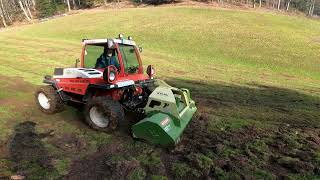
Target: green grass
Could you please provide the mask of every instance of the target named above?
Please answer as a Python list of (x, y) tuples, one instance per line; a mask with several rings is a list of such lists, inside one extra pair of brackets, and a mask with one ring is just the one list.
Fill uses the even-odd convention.
[[(94, 151), (100, 146), (111, 142), (113, 136), (90, 131), (78, 121), (78, 112), (70, 108), (65, 112), (50, 116), (44, 115), (37, 111), (32, 100), (32, 89), (41, 84), (43, 76), (52, 73), (54, 67), (69, 67), (74, 65), (75, 59), (80, 58), (82, 38), (101, 38), (114, 37), (120, 32), (132, 36), (144, 49), (142, 55), (144, 66), (154, 64), (158, 78), (164, 79), (175, 86), (189, 88), (198, 106), (198, 113), (208, 118), (210, 132), (236, 130), (251, 125), (261, 128), (272, 128), (284, 124), (319, 127), (320, 109), (320, 22), (302, 17), (289, 16), (256, 11), (245, 11), (183, 7), (164, 7), (157, 8), (122, 9), (99, 11), (88, 11), (36, 24), (8, 28), (0, 32), (0, 75), (4, 78), (0, 78), (0, 128), (5, 130), (0, 132), (0, 140), (6, 139), (13, 131), (14, 126), (23, 119), (37, 121), (39, 131), (54, 129), (57, 137), (67, 133), (73, 133), (87, 141), (89, 145), (88, 152), (81, 152), (81, 157)], [(190, 173), (197, 177), (199, 173), (186, 163), (175, 163), (172, 168), (175, 177), (182, 177)], [(64, 170), (70, 165), (71, 159), (59, 151), (58, 155), (63, 157), (55, 162), (57, 172), (62, 175), (68, 173)], [(159, 155), (149, 157), (142, 153), (137, 159), (146, 166), (153, 165), (159, 161)], [(198, 154), (198, 163), (205, 171), (212, 166), (211, 159), (202, 154)], [(248, 145), (258, 152), (265, 153), (268, 149), (263, 141), (258, 141)], [(235, 176), (234, 172), (227, 173), (218, 167), (211, 167), (223, 178)], [(133, 179), (140, 179), (146, 176), (144, 171), (139, 169), (129, 176)], [(237, 150), (226, 147), (222, 155), (231, 156), (239, 154)], [(287, 140), (295, 146), (298, 140), (289, 134)], [(257, 170), (256, 176), (271, 176), (268, 172)], [(22, 86), (21, 79), (13, 79), (20, 76), (26, 81)], [(135, 145), (129, 143), (128, 149)], [(30, 105), (25, 107), (20, 104)], [(28, 90), (23, 89), (28, 86)]]
[(134, 171), (130, 173), (128, 179), (133, 180), (144, 180), (146, 177), (146, 173), (143, 169), (137, 168), (139, 169), (132, 170)]
[[(109, 10), (105, 12), (93, 12), (70, 16), (43, 23), (13, 28), (1, 33), (1, 56), (2, 66), (19, 71), (24, 70), (21, 75), (31, 78), (47, 73), (51, 73), (52, 67), (73, 65), (74, 59), (80, 56), (80, 39), (85, 38), (99, 38), (116, 36), (120, 32), (133, 36), (137, 42), (143, 46), (145, 50), (144, 58), (147, 63), (155, 64), (159, 71), (159, 75), (172, 74), (174, 70), (185, 71), (188, 78), (195, 79), (201, 78), (212, 68), (226, 70), (225, 75), (218, 75), (237, 77), (243, 70), (250, 71), (244, 74), (250, 76), (264, 70), (272, 70), (272, 72), (298, 75), (310, 79), (319, 79), (319, 51), (320, 43), (314, 40), (320, 36), (320, 22), (306, 19), (301, 17), (294, 17), (255, 12), (230, 11), (195, 8), (152, 8), (150, 9), (139, 9)], [(15, 63), (24, 64), (20, 68), (14, 67)], [(218, 78), (210, 76), (210, 80)], [(225, 76), (224, 80), (229, 78)]]
[(172, 171), (173, 171), (176, 178), (179, 179), (180, 179), (188, 174), (191, 169), (187, 164), (183, 163), (174, 163), (172, 167)]

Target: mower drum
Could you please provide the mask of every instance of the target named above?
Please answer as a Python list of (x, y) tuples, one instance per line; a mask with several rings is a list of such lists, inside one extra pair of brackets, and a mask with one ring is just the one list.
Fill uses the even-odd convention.
[(181, 134), (191, 120), (193, 115), (197, 109), (194, 101), (190, 98), (190, 94), (189, 90), (185, 89), (179, 89), (172, 87), (168, 87), (160, 86), (155, 89), (150, 95), (145, 110), (147, 117), (136, 124), (132, 128), (134, 137), (145, 140), (154, 144), (157, 144), (165, 146), (173, 146), (179, 142)]

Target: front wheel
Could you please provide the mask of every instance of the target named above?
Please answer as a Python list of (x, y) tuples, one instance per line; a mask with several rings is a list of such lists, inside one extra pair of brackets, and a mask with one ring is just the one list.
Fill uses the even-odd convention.
[(36, 90), (35, 95), (35, 100), (40, 110), (45, 113), (49, 114), (53, 114), (59, 112), (61, 112), (64, 108), (64, 104), (54, 87), (53, 87), (49, 85), (47, 86), (42, 86)]
[(107, 96), (103, 96), (101, 97), (95, 97), (93, 98), (87, 103), (84, 111), (85, 119), (89, 126), (96, 130), (108, 132), (115, 130), (118, 126), (120, 121), (124, 120), (124, 113), (120, 103), (116, 101), (114, 101), (111, 97)]

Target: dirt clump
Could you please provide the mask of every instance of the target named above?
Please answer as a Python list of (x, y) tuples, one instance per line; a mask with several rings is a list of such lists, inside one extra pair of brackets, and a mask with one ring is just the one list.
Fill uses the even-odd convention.
[[(270, 151), (274, 154), (270, 156), (270, 163), (279, 167), (284, 171), (287, 172), (299, 174), (304, 174), (317, 173), (318, 167), (319, 162), (315, 159), (317, 152), (320, 148), (320, 147), (316, 142), (320, 131), (316, 128), (306, 128), (302, 127), (298, 128), (293, 128), (286, 126), (278, 128), (278, 131), (274, 132), (270, 137), (271, 140), (268, 143)], [(279, 176), (284, 173), (276, 169), (270, 169)]]
[[(64, 133), (59, 137), (53, 138), (49, 140), (49, 143), (56, 147), (57, 148), (64, 151), (67, 155), (71, 157), (75, 157), (82, 152), (85, 152), (87, 149), (87, 143), (84, 139), (80, 138), (74, 134), (70, 133)], [(78, 153), (75, 153), (76, 152)]]
[(100, 147), (98, 151), (82, 159), (74, 161), (71, 166), (71, 169), (69, 173), (64, 179), (127, 179), (132, 176), (136, 173), (140, 171), (145, 175), (145, 171), (141, 166), (140, 162), (134, 158), (131, 158), (127, 153), (123, 146), (116, 143)]
[(71, 164), (71, 169), (69, 173), (65, 178), (68, 179), (103, 179), (107, 178), (114, 179), (122, 179), (122, 177), (126, 177), (131, 171), (137, 167), (138, 167), (138, 163), (135, 161), (130, 161), (126, 160), (122, 161), (113, 161), (112, 158), (111, 154), (105, 153), (97, 153), (99, 154), (94, 154), (77, 161), (73, 162), (72, 166)]
[(276, 158), (276, 163), (277, 163), (283, 167), (294, 173), (303, 173), (313, 171), (314, 167), (311, 162), (300, 161), (299, 159), (290, 157), (281, 157), (277, 159)]
[(120, 178), (123, 177), (127, 177), (136, 169), (140, 167), (139, 162), (136, 160), (131, 160), (115, 161), (109, 156), (105, 163), (106, 165), (106, 169), (110, 169), (109, 170), (107, 174), (107, 177), (109, 177), (112, 179)]

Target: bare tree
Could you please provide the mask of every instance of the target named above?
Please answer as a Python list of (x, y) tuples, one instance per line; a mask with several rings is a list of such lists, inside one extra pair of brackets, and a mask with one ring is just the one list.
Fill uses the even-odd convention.
[(10, 15), (7, 10), (8, 10), (8, 7), (5, 7), (3, 1), (4, 0), (0, 0), (1, 10), (4, 17), (4, 20), (7, 20), (5, 19), (9, 20), (10, 24), (12, 21), (12, 19), (11, 19)]
[(308, 16), (313, 16), (314, 8), (315, 4), (315, 0), (310, 0), (310, 4), (308, 14)]
[(255, 7), (255, 0), (252, 0), (252, 3), (254, 9)]
[(29, 0), (23, 0), (25, 8), (27, 11), (30, 18), (33, 19), (33, 17), (29, 7), (30, 5), (28, 1)]
[(19, 5), (22, 11), (23, 11), (25, 16), (28, 21), (31, 21), (31, 19), (28, 15), (28, 13), (24, 6), (23, 5), (22, 1), (20, 0), (18, 0)]
[(281, 0), (278, 0), (278, 4), (277, 9), (280, 10)]
[(20, 7), (17, 7), (16, 3), (10, 0), (2, 0), (0, 1), (2, 4), (0, 5), (3, 5), (4, 14), (5, 14), (10, 23), (13, 22), (14, 11), (15, 13), (16, 11), (21, 9), (18, 8)]
[[(223, 0), (217, 0), (218, 3), (223, 5)], [(142, 3), (142, 0), (141, 1)]]
[(3, 25), (5, 26), (3, 27), (7, 27), (7, 25), (4, 14), (2, 8), (0, 8), (0, 16), (2, 20)]
[(76, 5), (75, 0), (72, 0), (73, 5), (73, 9), (76, 9)]
[(288, 11), (290, 6), (291, 0), (288, 0), (286, 8), (286, 11)]
[(32, 5), (34, 12), (36, 9), (36, 4), (35, 0), (32, 0)]
[(262, 0), (259, 0), (259, 8), (261, 8), (262, 4)]
[(66, 1), (68, 7), (68, 11), (71, 11), (70, 2), (71, 1), (67, 0)]

